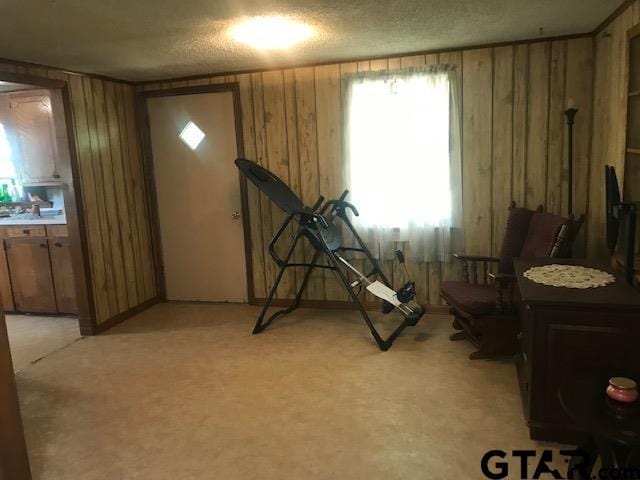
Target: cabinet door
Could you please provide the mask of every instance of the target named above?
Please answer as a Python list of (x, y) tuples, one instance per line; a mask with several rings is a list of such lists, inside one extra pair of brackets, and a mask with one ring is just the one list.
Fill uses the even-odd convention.
[(66, 237), (57, 237), (49, 239), (49, 248), (57, 308), (59, 313), (77, 313), (76, 294), (69, 239)]
[(5, 249), (4, 240), (0, 238), (0, 294), (2, 302), (2, 307), (3, 311), (14, 311), (13, 297), (10, 280)]
[(47, 313), (53, 313), (57, 312), (52, 278), (48, 244), (46, 238), (15, 238), (5, 240), (9, 268), (16, 310), (22, 312)]
[(56, 167), (57, 155), (56, 139), (50, 97), (45, 94), (15, 94), (10, 100), (11, 118), (20, 152), (15, 157), (17, 170), (22, 182), (26, 184), (49, 181), (59, 178)]

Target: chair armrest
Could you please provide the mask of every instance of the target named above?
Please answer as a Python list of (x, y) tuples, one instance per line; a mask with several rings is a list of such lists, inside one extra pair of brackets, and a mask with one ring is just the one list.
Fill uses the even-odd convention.
[(454, 253), (453, 256), (455, 258), (464, 261), (470, 261), (489, 262), (496, 263), (500, 262), (500, 259), (495, 257), (483, 256), (468, 255), (464, 254)]
[(484, 284), (488, 284), (489, 280), (488, 275), (490, 267), (487, 264), (499, 263), (500, 259), (494, 257), (484, 256), (470, 255), (455, 253), (452, 256), (462, 262), (463, 272), (464, 277), (468, 283), (478, 284), (478, 264), (481, 264), (481, 268), (480, 283)]
[(505, 283), (514, 282), (518, 279), (517, 278), (514, 274), (496, 273), (489, 273), (488, 276), (492, 279), (497, 282)]

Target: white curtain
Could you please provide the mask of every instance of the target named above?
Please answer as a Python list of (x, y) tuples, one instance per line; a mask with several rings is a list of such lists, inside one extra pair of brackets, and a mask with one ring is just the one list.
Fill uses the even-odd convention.
[(431, 67), (395, 71), (368, 72), (347, 76), (344, 84), (345, 104), (345, 179), (350, 192), (350, 200), (359, 210), (360, 216), (352, 218), (354, 224), (375, 256), (383, 260), (392, 259), (395, 248), (401, 248), (410, 259), (417, 262), (448, 261), (451, 257), (451, 230), (461, 227), (461, 181), (459, 117), (456, 70), (454, 66), (440, 65)]

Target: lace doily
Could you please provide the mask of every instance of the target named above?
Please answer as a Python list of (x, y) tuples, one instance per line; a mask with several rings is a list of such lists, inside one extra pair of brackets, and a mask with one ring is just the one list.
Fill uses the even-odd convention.
[(538, 267), (533, 267), (524, 272), (524, 276), (533, 282), (556, 287), (563, 287), (581, 289), (594, 288), (604, 286), (614, 282), (616, 277), (604, 271), (586, 267), (569, 265), (552, 264)]

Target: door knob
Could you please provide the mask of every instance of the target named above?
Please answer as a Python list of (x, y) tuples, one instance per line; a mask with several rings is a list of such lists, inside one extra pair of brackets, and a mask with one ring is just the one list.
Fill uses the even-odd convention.
[(232, 217), (234, 220), (238, 220), (240, 217), (240, 213), (238, 211), (234, 211), (232, 214)]

